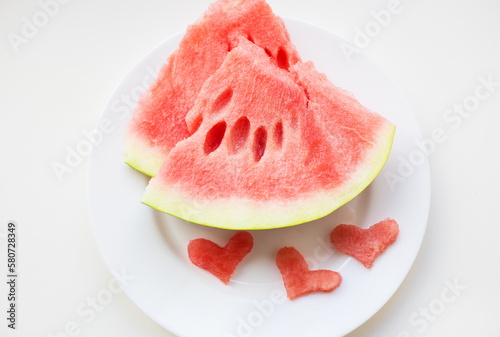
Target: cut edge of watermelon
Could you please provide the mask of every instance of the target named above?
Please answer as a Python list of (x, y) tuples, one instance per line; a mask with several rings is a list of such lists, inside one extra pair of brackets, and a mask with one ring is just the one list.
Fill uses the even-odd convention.
[(388, 159), (392, 145), (396, 127), (388, 121), (387, 126), (380, 130), (376, 147), (372, 149), (365, 160), (366, 164), (358, 169), (344, 185), (334, 191), (318, 193), (308, 198), (297, 199), (289, 202), (285, 205), (269, 202), (258, 204), (249, 200), (238, 199), (208, 200), (192, 200), (192, 198), (186, 197), (171, 187), (161, 185), (153, 179), (147, 187), (141, 202), (151, 207), (184, 220), (207, 226), (235, 230), (261, 230), (293, 226), (321, 218), (331, 213), (351, 200), (360, 193), (372, 182), (382, 169)]
[(139, 140), (129, 133), (125, 139), (125, 163), (137, 170), (153, 178), (158, 173), (166, 158), (166, 154), (158, 148), (146, 146), (143, 140)]

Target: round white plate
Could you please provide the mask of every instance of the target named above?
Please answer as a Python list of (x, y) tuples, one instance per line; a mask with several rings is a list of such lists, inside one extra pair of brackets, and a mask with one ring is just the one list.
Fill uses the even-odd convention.
[[(146, 176), (124, 164), (124, 130), (138, 96), (152, 81), (155, 73), (182, 38), (182, 33), (170, 38), (153, 50), (130, 71), (116, 89), (105, 108), (98, 126), (105, 138), (90, 156), (88, 187), (90, 216), (97, 244), (108, 267), (117, 273), (126, 273), (130, 279), (124, 290), (136, 305), (156, 322), (178, 336), (194, 337), (325, 336), (343, 336), (359, 326), (377, 312), (399, 287), (415, 259), (426, 228), (430, 196), (430, 180), (427, 159), (416, 143), (422, 138), (412, 111), (396, 86), (381, 69), (362, 52), (353, 55), (349, 62), (341, 48), (353, 47), (340, 37), (314, 25), (286, 18), (286, 27), (303, 60), (312, 60), (320, 71), (325, 73), (334, 84), (349, 90), (366, 106), (388, 118), (397, 126), (392, 152), (382, 172), (364, 192), (347, 204), (325, 218), (290, 228), (251, 232), (254, 237), (254, 248), (239, 265), (229, 285), (225, 285), (212, 275), (190, 263), (186, 252), (189, 240), (202, 237), (223, 245), (235, 232), (193, 224), (159, 212), (141, 203), (140, 199), (148, 181)], [(359, 262), (339, 252), (335, 252), (329, 240), (330, 231), (340, 223), (354, 224), (365, 228), (387, 217), (393, 218), (400, 224), (400, 234), (396, 242), (377, 259), (371, 269), (367, 269)], [(331, 269), (340, 272), (344, 281), (334, 292), (313, 294), (291, 301), (287, 299), (280, 274), (275, 264), (275, 253), (283, 246), (294, 246), (305, 256), (311, 268)]]

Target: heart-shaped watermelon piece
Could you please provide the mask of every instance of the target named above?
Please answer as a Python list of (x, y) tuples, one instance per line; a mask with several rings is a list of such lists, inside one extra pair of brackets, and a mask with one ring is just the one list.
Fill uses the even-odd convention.
[(188, 245), (188, 256), (192, 263), (199, 267), (208, 271), (220, 279), (223, 283), (228, 284), (233, 273), (240, 262), (251, 250), (253, 246), (253, 236), (248, 232), (240, 232), (232, 236), (224, 248), (209, 240), (202, 238), (191, 240)]
[(353, 257), (359, 261), (367, 268), (371, 268), (376, 258), (387, 249), (387, 247), (394, 243), (398, 236), (399, 232), (399, 226), (395, 220), (388, 218), (366, 229), (363, 229), (353, 225), (342, 224), (335, 227), (331, 233), (331, 240), (334, 246), (340, 251)]
[(287, 293), (287, 297), (291, 300), (315, 292), (331, 292), (341, 285), (342, 279), (341, 275), (335, 271), (327, 270), (309, 270), (307, 263), (302, 255), (294, 247), (284, 247), (279, 250), (276, 256), (276, 263), (281, 273), (285, 288)]

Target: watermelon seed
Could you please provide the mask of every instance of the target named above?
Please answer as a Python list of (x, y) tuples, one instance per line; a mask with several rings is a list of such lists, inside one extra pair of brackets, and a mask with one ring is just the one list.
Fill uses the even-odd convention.
[(287, 52), (282, 48), (284, 47), (280, 47), (277, 54), (276, 59), (276, 60), (278, 67), (283, 68), (281, 69), (289, 70), (289, 63), (288, 56)]
[(283, 125), (281, 121), (280, 121), (276, 123), (273, 134), (274, 142), (277, 148), (280, 149), (282, 145), (283, 139)]
[(226, 128), (226, 123), (225, 121), (221, 121), (213, 126), (207, 133), (204, 145), (204, 151), (206, 155), (210, 154), (218, 148), (223, 140)]
[(213, 108), (213, 114), (218, 113), (224, 109), (227, 106), (231, 99), (233, 94), (233, 91), (230, 87), (223, 92), (219, 95), (215, 101)]
[(267, 133), (266, 129), (262, 126), (260, 126), (255, 132), (253, 145), (254, 159), (256, 162), (260, 161), (260, 160), (264, 154), (266, 148), (267, 138)]
[(229, 144), (228, 142), (230, 153), (232, 154), (236, 154), (243, 149), (249, 134), (250, 130), (250, 122), (246, 116), (243, 116), (238, 119), (233, 126), (230, 133)]

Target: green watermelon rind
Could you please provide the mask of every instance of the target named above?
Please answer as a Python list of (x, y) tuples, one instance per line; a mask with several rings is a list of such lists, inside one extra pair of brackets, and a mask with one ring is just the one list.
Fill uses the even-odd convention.
[(235, 230), (261, 230), (293, 226), (321, 218), (331, 213), (351, 200), (363, 191), (375, 178), (380, 172), (388, 159), (392, 145), (396, 126), (387, 121), (387, 126), (381, 129), (375, 145), (366, 156), (364, 161), (365, 165), (358, 168), (357, 172), (353, 173), (350, 179), (341, 186), (331, 191), (319, 191), (310, 197), (284, 201), (268, 201), (260, 203), (251, 200), (235, 199), (223, 199), (198, 201), (188, 197), (184, 197), (172, 186), (159, 185), (153, 180), (148, 186), (141, 202), (155, 209), (187, 221), (207, 226)]
[(125, 163), (137, 170), (151, 177), (156, 175), (166, 159), (166, 154), (162, 150), (144, 145), (144, 140), (137, 139), (130, 133), (125, 136)]

